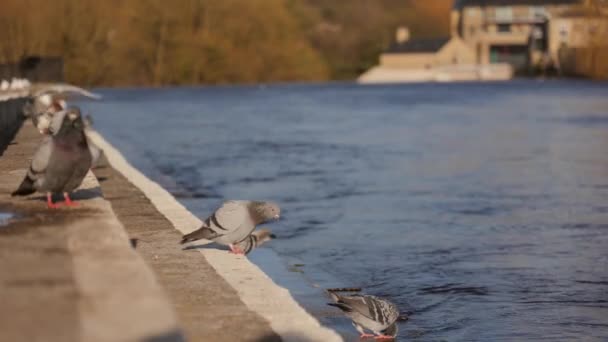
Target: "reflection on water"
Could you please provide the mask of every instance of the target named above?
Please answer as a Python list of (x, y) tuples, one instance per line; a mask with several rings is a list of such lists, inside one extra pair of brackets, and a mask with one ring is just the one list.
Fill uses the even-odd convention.
[(307, 264), (303, 271), (320, 270), (343, 282), (331, 285), (314, 278), (321, 285), (361, 286), (367, 293), (390, 297), (413, 316), (400, 327), (400, 336), (411, 340), (488, 341), (510, 340), (601, 341), (608, 337), (608, 87), (602, 83), (518, 81), (498, 84), (367, 86), (340, 84), (309, 86), (232, 87), (153, 90), (107, 90), (103, 102), (87, 103), (101, 132), (139, 168), (174, 193), (191, 210), (204, 217), (224, 198), (255, 198), (276, 200), (283, 206), (284, 218), (271, 227), (280, 238), (268, 245), (290, 261)]

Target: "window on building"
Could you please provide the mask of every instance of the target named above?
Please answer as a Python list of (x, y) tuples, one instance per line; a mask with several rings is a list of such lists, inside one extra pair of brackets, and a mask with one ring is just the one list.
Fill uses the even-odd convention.
[(507, 33), (511, 32), (511, 25), (509, 24), (498, 24), (497, 27), (497, 31), (500, 33)]
[(545, 19), (546, 17), (546, 12), (545, 7), (541, 6), (533, 6), (531, 7), (530, 8), (530, 17), (533, 19)]
[(513, 19), (513, 12), (512, 7), (504, 6), (500, 6), (495, 8), (495, 17), (497, 21), (502, 22), (511, 22)]

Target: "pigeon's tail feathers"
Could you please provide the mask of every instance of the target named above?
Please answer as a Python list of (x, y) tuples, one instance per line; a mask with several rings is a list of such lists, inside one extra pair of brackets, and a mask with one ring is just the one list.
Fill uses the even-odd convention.
[(353, 311), (352, 307), (344, 303), (327, 303), (327, 305), (336, 307), (340, 309), (345, 312), (351, 312)]
[(17, 190), (12, 193), (11, 196), (24, 196), (32, 194), (32, 193), (36, 192), (36, 190), (34, 186), (34, 180), (30, 178), (29, 173), (22, 182)]
[(183, 244), (194, 241), (202, 239), (207, 239), (209, 240), (214, 238), (218, 236), (216, 232), (211, 229), (207, 227), (203, 227), (191, 233), (184, 235), (181, 241), (181, 244)]

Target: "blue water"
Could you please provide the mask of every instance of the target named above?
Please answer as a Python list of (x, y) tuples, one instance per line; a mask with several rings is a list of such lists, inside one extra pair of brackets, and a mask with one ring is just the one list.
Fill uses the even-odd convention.
[(204, 218), (224, 199), (273, 199), (281, 204), (285, 218), (269, 227), (280, 237), (268, 245), (286, 260), (305, 264), (302, 270), (313, 278), (316, 272), (330, 275), (346, 286), (362, 287), (367, 293), (388, 297), (413, 316), (399, 328), (401, 340), (430, 341), (608, 341), (608, 84), (579, 81), (516, 81), (507, 83), (432, 84), (391, 86), (361, 86), (349, 84), (102, 90), (104, 101), (81, 104), (94, 115), (96, 128), (138, 168), (172, 192), (186, 207)]

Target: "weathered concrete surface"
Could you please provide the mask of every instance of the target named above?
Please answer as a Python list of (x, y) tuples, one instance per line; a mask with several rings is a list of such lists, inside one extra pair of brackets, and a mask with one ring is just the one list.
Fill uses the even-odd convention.
[(23, 217), (0, 227), (0, 325), (0, 341), (139, 341), (150, 340), (181, 341), (174, 312), (155, 276), (142, 259), (131, 247), (124, 229), (114, 214), (109, 203), (103, 199), (96, 179), (90, 174), (74, 196), (82, 205), (78, 208), (64, 208), (48, 211), (43, 197), (39, 195), (16, 199), (9, 196), (23, 178), (41, 137), (28, 120), (0, 159), (0, 211), (12, 211)]
[(110, 167), (97, 168), (94, 173), (99, 179), (105, 198), (110, 201), (117, 215), (136, 245), (137, 250), (154, 270), (171, 299), (174, 305), (182, 328), (189, 341), (280, 341), (279, 337), (272, 330), (267, 321), (247, 308), (236, 292), (209, 264), (201, 254), (195, 251), (183, 251), (178, 243), (181, 235), (161, 213), (152, 205), (147, 197), (121, 174)]
[[(96, 133), (92, 132), (89, 137), (96, 145), (102, 148), (110, 164), (128, 179), (143, 195), (129, 190), (122, 197), (120, 191), (129, 189), (125, 180), (120, 181), (111, 173), (97, 172), (99, 177), (108, 177), (102, 182), (105, 192), (128, 227), (132, 237), (141, 239), (140, 253), (152, 264), (176, 305), (176, 309), (188, 336), (196, 339), (199, 334), (210, 338), (200, 338), (201, 341), (274, 341), (277, 337), (251, 311), (264, 318), (275, 332), (285, 341), (343, 341), (335, 331), (323, 327), (294, 300), (288, 290), (277, 285), (264, 273), (245, 257), (232, 255), (226, 251), (210, 248), (182, 251), (178, 244), (180, 235), (197, 229), (203, 223), (180, 204), (165, 190), (132, 167), (121, 154)], [(153, 214), (145, 207), (150, 203), (166, 218), (162, 226), (157, 225), (161, 217), (156, 216), (151, 220), (146, 219)], [(192, 300), (201, 303), (200, 312), (192, 311)], [(245, 305), (236, 302), (237, 295)], [(129, 197), (133, 200), (133, 204), (128, 204)], [(124, 196), (127, 200), (119, 202)], [(138, 215), (138, 211), (142, 211), (143, 215)], [(129, 217), (134, 219), (126, 223)], [(136, 222), (141, 226), (135, 227)]]

